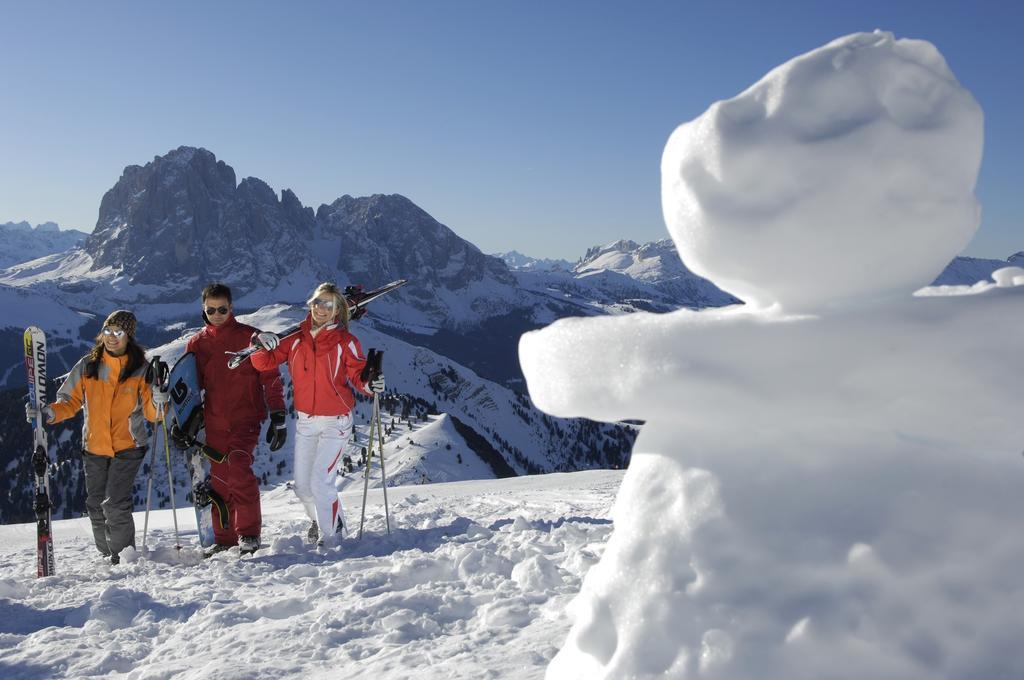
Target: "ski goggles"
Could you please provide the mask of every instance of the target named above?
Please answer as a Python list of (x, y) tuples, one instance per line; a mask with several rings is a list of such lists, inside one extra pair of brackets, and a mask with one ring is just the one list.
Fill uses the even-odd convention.
[(335, 305), (335, 300), (323, 300), (316, 297), (312, 302), (311, 306), (321, 308), (327, 310), (333, 310)]
[(205, 308), (206, 315), (223, 315), (227, 314), (231, 310), (226, 306), (215, 307), (209, 306)]
[(123, 329), (115, 328), (108, 328), (102, 328), (102, 335), (106, 337), (113, 337), (117, 339), (121, 339), (125, 336), (125, 332)]

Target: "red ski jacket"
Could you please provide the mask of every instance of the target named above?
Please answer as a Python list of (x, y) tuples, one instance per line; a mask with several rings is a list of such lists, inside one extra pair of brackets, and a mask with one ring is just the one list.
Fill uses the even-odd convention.
[(252, 355), (250, 361), (259, 370), (273, 369), (287, 360), (293, 384), (295, 409), (309, 415), (334, 416), (348, 414), (355, 404), (355, 397), (347, 382), (367, 394), (372, 394), (359, 376), (367, 362), (359, 342), (351, 333), (335, 324), (323, 327), (314, 338), (311, 333), (311, 318), (309, 314), (300, 325), (301, 333), (283, 339), (272, 352), (261, 350)]
[(200, 385), (205, 391), (204, 404), (204, 416), (207, 429), (227, 431), (235, 427), (257, 424), (264, 420), (268, 411), (285, 410), (281, 377), (275, 365), (259, 371), (247, 362), (232, 370), (227, 367), (229, 356), (225, 352), (235, 352), (249, 346), (252, 334), (258, 329), (238, 322), (232, 314), (221, 327), (208, 324), (204, 329), (189, 339), (186, 350), (195, 354)]

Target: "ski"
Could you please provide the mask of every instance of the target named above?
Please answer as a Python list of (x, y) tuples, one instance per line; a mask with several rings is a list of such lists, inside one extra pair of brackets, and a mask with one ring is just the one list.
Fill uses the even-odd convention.
[(28, 399), (38, 412), (36, 418), (32, 425), (34, 438), (33, 445), (32, 463), (35, 475), (35, 489), (34, 510), (36, 518), (37, 536), (37, 577), (51, 576), (56, 573), (51, 531), (51, 513), (52, 505), (49, 493), (49, 473), (48, 444), (43, 422), (43, 409), (46, 404), (46, 387), (47, 383), (46, 360), (46, 340), (44, 332), (33, 325), (24, 331), (25, 364), (28, 382)]
[[(350, 320), (356, 320), (360, 318), (366, 313), (367, 305), (378, 298), (408, 283), (408, 279), (400, 279), (369, 291), (364, 291), (362, 286), (347, 286), (343, 291), (350, 310)], [(228, 363), (228, 368), (235, 369), (261, 348), (253, 346), (234, 353)], [(295, 325), (277, 333), (279, 338), (283, 339), (296, 334), (300, 331), (300, 325)]]
[(206, 549), (215, 545), (214, 523), (219, 521), (222, 527), (226, 526), (229, 517), (226, 501), (212, 488), (203, 456), (220, 463), (225, 456), (197, 439), (197, 435), (203, 424), (202, 403), (194, 354), (186, 353), (175, 364), (170, 373), (168, 381), (172, 414), (188, 445), (185, 453), (186, 465), (190, 478), (191, 496), (196, 518), (197, 530), (201, 546)]

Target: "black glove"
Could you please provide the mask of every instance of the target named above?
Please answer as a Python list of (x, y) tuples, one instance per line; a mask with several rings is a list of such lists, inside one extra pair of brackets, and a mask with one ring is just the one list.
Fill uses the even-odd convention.
[(173, 444), (178, 450), (186, 450), (192, 446), (195, 442), (195, 440), (189, 437), (178, 425), (176, 421), (172, 423), (170, 431), (170, 437)]
[(286, 417), (285, 411), (272, 411), (270, 414), (270, 423), (266, 435), (265, 440), (270, 446), (271, 451), (277, 451), (284, 445), (287, 436)]

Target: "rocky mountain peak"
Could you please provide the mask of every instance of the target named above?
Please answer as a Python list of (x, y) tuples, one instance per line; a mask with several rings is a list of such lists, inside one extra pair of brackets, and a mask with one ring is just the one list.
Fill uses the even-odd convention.
[(460, 237), (406, 197), (398, 194), (377, 194), (357, 199), (346, 194), (329, 205), (321, 205), (316, 214), (323, 236), (339, 242), (338, 266), (353, 279), (373, 284), (383, 283), (400, 277), (409, 278), (426, 287), (442, 286), (452, 290), (464, 288), (472, 282), (492, 279), (505, 284), (515, 284), (505, 264), (499, 259), (483, 254), (477, 247)]
[[(142, 166), (128, 166), (115, 186), (104, 195), (96, 229), (83, 246), (93, 259), (93, 271), (108, 267), (118, 269), (134, 284), (167, 285), (168, 280), (178, 284), (182, 296), (194, 295), (194, 288), (210, 279), (220, 279), (239, 288), (241, 293), (260, 285), (272, 286), (287, 274), (304, 264), (315, 271), (315, 261), (305, 243), (313, 236), (313, 212), (303, 208), (291, 191), (280, 200), (264, 181), (249, 177), (236, 186), (235, 171), (207, 149), (182, 146)], [(172, 300), (176, 297), (173, 283), (167, 293)]]
[(642, 247), (637, 243), (631, 240), (619, 240), (609, 244), (594, 246), (588, 249), (584, 255), (576, 264), (573, 269), (577, 274), (594, 269), (613, 269), (618, 270), (627, 268), (636, 258), (636, 252)]
[(577, 263), (574, 270), (578, 272), (588, 268), (588, 265), (602, 256), (610, 254), (628, 254), (640, 248), (639, 244), (631, 240), (620, 239), (609, 244), (590, 247), (583, 256)]

